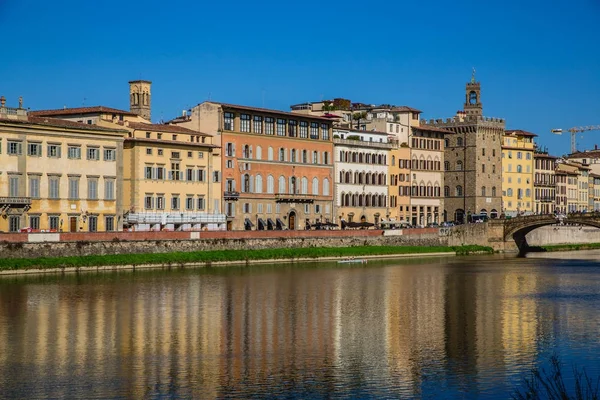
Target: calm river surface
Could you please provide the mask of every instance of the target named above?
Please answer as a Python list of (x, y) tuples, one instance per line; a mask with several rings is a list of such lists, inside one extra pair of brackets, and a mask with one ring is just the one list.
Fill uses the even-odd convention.
[(19, 399), (75, 398), (79, 399), (210, 398), (288, 398), (292, 399), (347, 398), (428, 398), (507, 399), (533, 365), (547, 366), (549, 357), (556, 352), (570, 371), (574, 363), (596, 378), (600, 373), (600, 252), (557, 253), (521, 259), (510, 256), (487, 256), (375, 261), (366, 265), (326, 263), (159, 271), (101, 273), (0, 278), (0, 398)]

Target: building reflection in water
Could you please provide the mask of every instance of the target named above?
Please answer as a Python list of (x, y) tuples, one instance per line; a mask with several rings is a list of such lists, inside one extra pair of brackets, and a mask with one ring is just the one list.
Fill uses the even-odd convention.
[(351, 268), (312, 264), (302, 266), (172, 272), (125, 273), (62, 278), (51, 277), (0, 283), (0, 383), (9, 397), (121, 397), (133, 399), (173, 394), (192, 398), (241, 397), (276, 397), (292, 391), (302, 397), (318, 396), (381, 397), (396, 395), (415, 397), (441, 390), (476, 393), (488, 391), (524, 371), (537, 359), (540, 349), (568, 330), (570, 335), (588, 335), (590, 327), (582, 322), (595, 311), (577, 304), (556, 305), (539, 297), (551, 288), (578, 285), (577, 277), (565, 277), (566, 283), (538, 268), (491, 264), (486, 268), (476, 267), (476, 263), (435, 259), (398, 263), (382, 262)]

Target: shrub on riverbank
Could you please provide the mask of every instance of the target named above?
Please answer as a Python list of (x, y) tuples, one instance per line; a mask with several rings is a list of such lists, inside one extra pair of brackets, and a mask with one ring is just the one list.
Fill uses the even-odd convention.
[(333, 257), (356, 257), (376, 255), (415, 254), (454, 252), (458, 255), (464, 255), (478, 253), (493, 253), (492, 249), (488, 247), (471, 245), (450, 247), (440, 246), (371, 246), (274, 249), (240, 250), (222, 250), (166, 253), (101, 255), (22, 259), (0, 259), (0, 270), (39, 269), (73, 267), (88, 267), (103, 266), (156, 264), (177, 265), (199, 263), (287, 259)]

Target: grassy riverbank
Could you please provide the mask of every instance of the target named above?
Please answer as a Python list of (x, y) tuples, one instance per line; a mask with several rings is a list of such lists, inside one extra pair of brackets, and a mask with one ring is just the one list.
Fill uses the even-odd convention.
[(288, 259), (332, 257), (355, 257), (379, 255), (441, 253), (446, 252), (454, 252), (458, 255), (464, 255), (476, 253), (494, 253), (490, 247), (476, 246), (458, 246), (452, 247), (434, 246), (361, 246), (356, 247), (301, 248), (285, 249), (229, 250), (144, 254), (120, 254), (116, 255), (63, 257), (23, 259), (0, 259), (0, 270), (46, 269), (70, 267), (88, 267), (126, 265), (150, 265), (155, 264), (176, 265), (200, 263)]
[(554, 245), (538, 246), (545, 251), (551, 252), (564, 251), (589, 250), (600, 249), (600, 243), (588, 243), (584, 244), (570, 244)]

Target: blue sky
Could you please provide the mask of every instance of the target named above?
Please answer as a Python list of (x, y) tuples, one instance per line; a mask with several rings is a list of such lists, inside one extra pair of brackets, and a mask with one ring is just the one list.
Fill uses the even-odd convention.
[[(153, 120), (168, 119), (205, 99), (287, 110), (291, 104), (343, 96), (357, 102), (408, 105), (423, 110), (425, 118), (447, 118), (463, 107), (465, 85), (474, 66), (481, 84), (484, 115), (506, 118), (508, 128), (529, 130), (539, 135), (538, 141), (556, 155), (569, 152), (569, 135), (557, 136), (548, 132), (553, 128), (600, 124), (600, 0), (411, 1), (375, 3), (332, 0), (320, 3), (275, 1), (181, 2), (154, 1), (0, 0), (0, 32), (3, 40), (0, 61), (0, 95), (7, 97), (9, 105), (16, 105), (18, 97), (23, 95), (26, 108), (37, 109), (99, 105), (128, 109), (128, 80), (141, 78), (153, 81), (152, 104)], [(600, 145), (600, 131), (578, 135), (578, 149)]]

